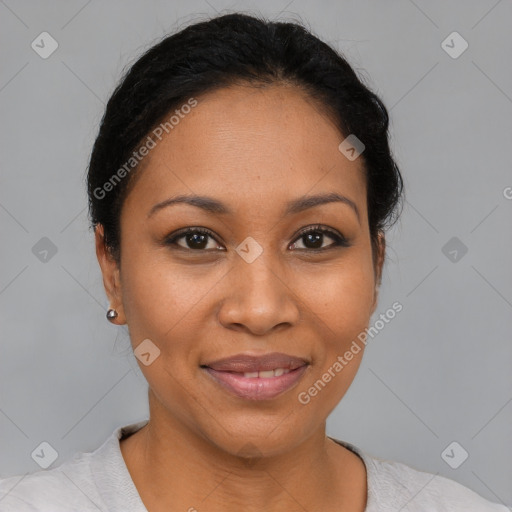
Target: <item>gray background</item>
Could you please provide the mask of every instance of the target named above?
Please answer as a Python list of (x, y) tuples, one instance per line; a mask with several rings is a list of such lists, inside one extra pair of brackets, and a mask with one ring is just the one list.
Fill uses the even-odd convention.
[[(166, 32), (177, 30), (193, 20), (227, 10), (242, 10), (285, 19), (304, 19), (318, 35), (343, 52), (390, 108), (393, 147), (405, 180), (407, 199), (402, 219), (388, 235), (388, 260), (375, 319), (398, 299), (404, 310), (370, 342), (356, 380), (328, 422), (328, 434), (351, 442), (373, 455), (407, 463), (413, 467), (455, 479), (491, 500), (512, 505), (512, 265), (512, 201), (505, 196), (511, 186), (512, 76), (510, 65), (512, 4), (511, 0), (453, 1), (253, 1), (192, 0), (169, 2), (117, 1), (7, 1), (0, 1), (0, 68), (1, 164), (0, 219), (2, 242), (0, 274), (1, 341), (0, 374), (0, 477), (39, 470), (30, 454), (41, 441), (48, 441), (58, 452), (57, 466), (74, 452), (96, 449), (117, 427), (147, 417), (147, 385), (130, 350), (126, 327), (111, 326), (104, 317), (107, 303), (87, 221), (84, 179), (88, 156), (105, 104), (124, 67)], [(48, 59), (41, 59), (30, 44), (43, 30), (49, 32), (60, 46)], [(456, 470), (447, 465), (440, 454), (454, 440), (469, 452), (469, 458)], [(469, 43), (469, 48), (455, 60), (444, 51), (440, 43), (455, 30)], [(55, 244), (58, 252), (43, 262), (31, 249), (45, 236)], [(441, 249), (455, 236), (469, 251), (452, 262)]]

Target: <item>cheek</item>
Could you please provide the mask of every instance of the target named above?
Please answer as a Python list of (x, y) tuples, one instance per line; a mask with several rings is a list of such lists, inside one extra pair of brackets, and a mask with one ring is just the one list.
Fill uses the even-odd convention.
[(304, 280), (302, 286), (308, 293), (300, 292), (308, 309), (314, 313), (313, 317), (317, 317), (319, 323), (323, 325), (323, 332), (328, 340), (339, 348), (350, 339), (357, 336), (367, 325), (369, 321), (374, 298), (375, 283), (373, 265), (371, 260), (364, 252), (355, 252), (332, 268), (309, 274)]
[(187, 402), (182, 391), (184, 386), (194, 395), (192, 381), (194, 373), (189, 370), (197, 365), (198, 354), (195, 345), (190, 343), (199, 328), (196, 317), (201, 308), (201, 299), (207, 289), (204, 281), (197, 281), (192, 285), (190, 275), (171, 265), (165, 257), (157, 256), (134, 252), (122, 262), (124, 275), (122, 283), (123, 304), (130, 335), (131, 342), (134, 349), (145, 339), (151, 340), (160, 350), (158, 357), (147, 366), (139, 362), (139, 366), (150, 387), (161, 402), (175, 403), (185, 411)]
[(203, 348), (197, 341), (208, 338), (208, 329), (211, 325), (211, 305), (209, 301), (209, 295), (222, 278), (223, 270), (213, 266), (200, 269), (191, 265), (173, 264), (165, 249), (147, 253), (142, 250), (132, 252), (122, 264), (123, 278), (122, 285), (123, 303), (131, 341), (134, 350), (144, 339), (150, 339), (160, 350), (160, 354), (155, 363), (148, 366), (139, 365), (150, 385), (158, 389), (160, 385), (167, 390), (175, 377), (180, 381), (173, 388), (180, 389), (179, 383), (188, 387), (196, 372)]
[(149, 337), (149, 333), (162, 341), (166, 334), (170, 335), (201, 299), (208, 287), (208, 280), (195, 275), (191, 268), (185, 269), (173, 264), (164, 249), (151, 252), (137, 249), (126, 255), (122, 263), (122, 271), (123, 275), (122, 284), (123, 304), (130, 331), (140, 336)]
[(307, 294), (306, 308), (310, 311), (310, 317), (318, 344), (313, 353), (314, 359), (311, 373), (297, 392), (297, 403), (314, 409), (314, 413), (308, 416), (310, 423), (314, 423), (313, 417), (327, 417), (343, 397), (355, 378), (363, 357), (365, 345), (358, 336), (364, 333), (369, 322), (374, 293), (374, 284), (373, 265), (362, 257), (342, 266), (335, 271), (327, 273), (323, 279), (316, 275), (317, 287), (311, 288), (311, 293)]

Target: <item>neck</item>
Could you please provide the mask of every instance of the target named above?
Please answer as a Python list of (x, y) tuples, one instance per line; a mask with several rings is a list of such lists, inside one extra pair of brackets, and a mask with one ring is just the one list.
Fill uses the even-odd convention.
[(199, 433), (193, 431), (177, 419), (161, 414), (152, 414), (147, 425), (121, 442), (121, 450), (129, 471), (143, 501), (149, 512), (176, 510), (194, 511), (206, 509), (210, 512), (228, 512), (242, 509), (248, 512), (264, 511), (271, 512), (302, 512), (306, 510), (342, 510), (363, 512), (366, 504), (366, 473), (364, 464), (358, 456), (326, 437), (324, 424), (310, 436), (293, 448), (272, 457), (258, 457), (257, 449), (251, 450), (251, 445), (247, 443), (247, 456), (243, 457), (227, 453)]

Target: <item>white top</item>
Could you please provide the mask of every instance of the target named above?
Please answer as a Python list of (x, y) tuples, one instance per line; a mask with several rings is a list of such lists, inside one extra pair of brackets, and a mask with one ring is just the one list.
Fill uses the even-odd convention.
[[(149, 420), (144, 420), (117, 429), (98, 449), (90, 453), (79, 452), (58, 467), (29, 474), (0, 479), (0, 512), (147, 512), (128, 471), (120, 449), (119, 440), (143, 427)], [(389, 461), (369, 456), (350, 443), (333, 439), (361, 457), (366, 466), (368, 491), (366, 512), (465, 512), (511, 512), (509, 508), (486, 500), (476, 493), (451, 479), (416, 470), (402, 463)]]

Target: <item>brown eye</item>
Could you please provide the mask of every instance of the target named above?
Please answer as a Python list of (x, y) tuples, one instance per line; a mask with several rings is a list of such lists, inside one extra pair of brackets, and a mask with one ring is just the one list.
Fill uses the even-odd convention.
[[(214, 250), (218, 245), (211, 231), (202, 228), (187, 228), (173, 235), (165, 241), (167, 245), (175, 245), (182, 249), (195, 251)], [(183, 240), (182, 244), (177, 242)], [(207, 248), (210, 242), (211, 247)]]
[[(341, 246), (346, 247), (350, 245), (347, 239), (331, 230), (317, 226), (309, 228), (301, 233), (292, 246), (295, 249), (304, 250), (321, 251)], [(332, 240), (333, 242), (326, 246), (323, 245), (326, 238)], [(303, 247), (297, 247), (298, 241), (302, 240)]]

